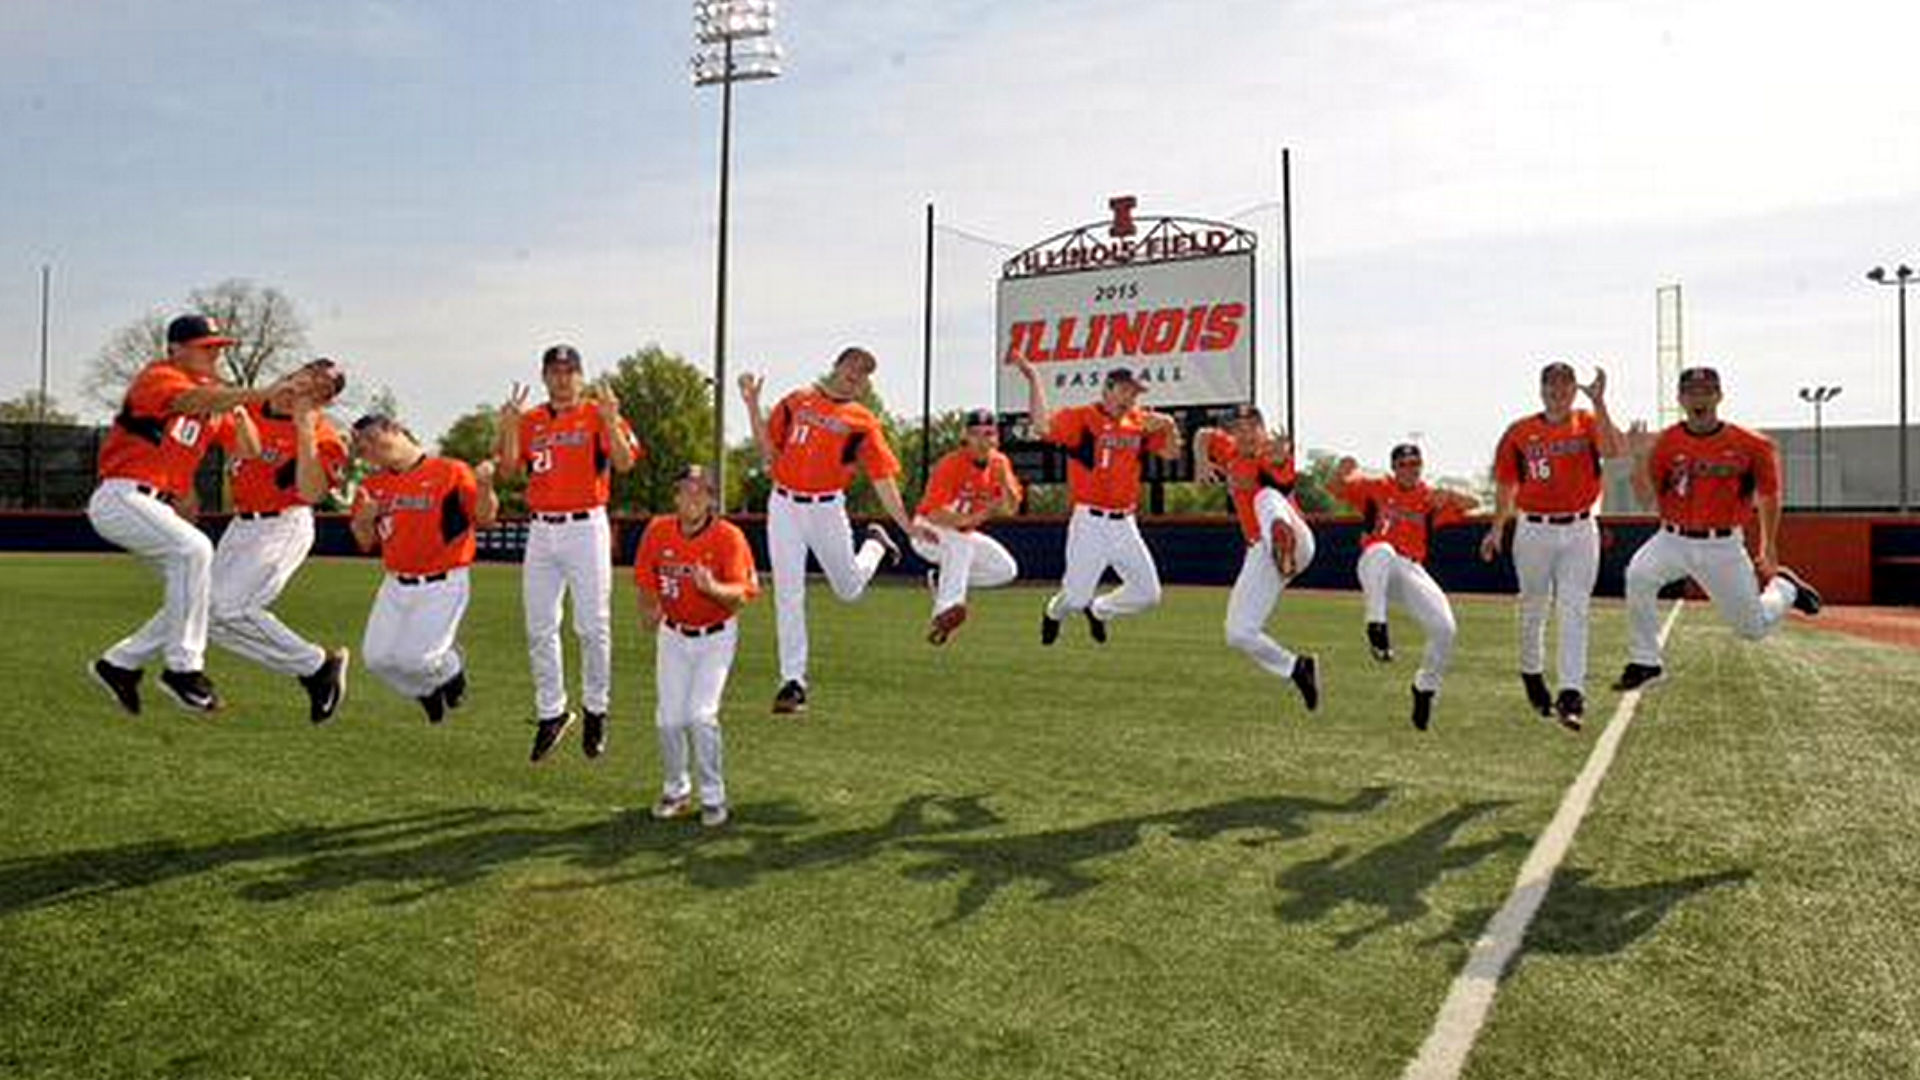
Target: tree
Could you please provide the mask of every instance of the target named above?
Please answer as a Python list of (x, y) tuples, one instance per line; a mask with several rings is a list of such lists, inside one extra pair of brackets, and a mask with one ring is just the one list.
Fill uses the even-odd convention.
[[(458, 417), (438, 439), (438, 453), (472, 464), (493, 459), (498, 417), (497, 406), (481, 403), (471, 411)], [(510, 479), (502, 476), (495, 482), (502, 513), (517, 514), (526, 512), (525, 492), (528, 476), (523, 472)]]
[(77, 416), (58, 409), (56, 400), (50, 395), (43, 395), (39, 390), (27, 390), (11, 400), (0, 401), (0, 423), (21, 424), (43, 423), (55, 425), (72, 425), (78, 423)]
[[(603, 379), (619, 400), (622, 414), (634, 428), (646, 451), (629, 474), (614, 477), (613, 503), (616, 509), (660, 512), (672, 508), (674, 479), (689, 462), (711, 464), (714, 433), (711, 382), (705, 374), (681, 357), (650, 344), (618, 361), (615, 371)], [(729, 508), (741, 505), (733, 498), (735, 465), (729, 452)]]
[[(276, 289), (241, 279), (231, 279), (190, 293), (182, 310), (201, 312), (218, 319), (239, 342), (226, 351), (223, 378), (232, 385), (252, 387), (274, 379), (308, 359), (305, 327), (292, 301)], [(95, 357), (84, 390), (89, 399), (112, 411), (119, 409), (127, 384), (142, 367), (166, 352), (165, 329), (171, 315), (152, 312), (117, 331)]]

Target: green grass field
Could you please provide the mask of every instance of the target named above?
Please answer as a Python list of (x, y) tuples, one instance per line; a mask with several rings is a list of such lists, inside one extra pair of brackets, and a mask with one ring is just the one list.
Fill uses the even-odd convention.
[[(0, 755), (0, 1077), (1053, 1078), (1396, 1077), (1426, 1035), (1449, 984), (1616, 704), (1596, 688), (1589, 734), (1571, 737), (1527, 714), (1513, 672), (1513, 611), (1505, 601), (1461, 600), (1461, 649), (1429, 735), (1405, 721), (1416, 630), (1396, 621), (1402, 660), (1385, 670), (1366, 659), (1356, 596), (1289, 596), (1273, 624), (1278, 637), (1322, 656), (1327, 701), (1309, 720), (1291, 692), (1220, 643), (1224, 590), (1171, 589), (1161, 610), (1119, 624), (1103, 649), (1073, 623), (1051, 651), (1035, 643), (1036, 587), (977, 596), (976, 616), (944, 651), (923, 644), (924, 592), (880, 587), (854, 607), (814, 593), (813, 712), (800, 722), (767, 715), (775, 684), (770, 602), (751, 609), (724, 714), (735, 824), (718, 832), (646, 818), (657, 784), (650, 659), (619, 585), (614, 746), (592, 765), (571, 740), (543, 767), (528, 767), (530, 695), (514, 567), (480, 570), (464, 635), (475, 682), (469, 705), (441, 728), (358, 670), (342, 719), (314, 730), (297, 686), (216, 652), (209, 666), (230, 703), (218, 717), (187, 717), (150, 693), (146, 716), (126, 718), (81, 674), (87, 661), (157, 605), (158, 583), (127, 558), (0, 558), (5, 755)], [(1920, 655), (1794, 627), (1758, 647), (1735, 640), (1699, 605), (1676, 626), (1666, 685), (1648, 694), (1467, 1065), (1469, 1077), (1920, 1077), (1920, 732)], [(279, 610), (321, 641), (356, 644), (378, 572), (368, 563), (325, 562), (303, 570)], [(1623, 617), (1604, 603), (1595, 615), (1594, 687), (1623, 661)]]

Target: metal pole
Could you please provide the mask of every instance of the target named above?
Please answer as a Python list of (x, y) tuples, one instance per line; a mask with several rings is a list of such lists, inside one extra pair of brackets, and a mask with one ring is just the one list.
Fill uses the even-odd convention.
[(930, 473), (931, 385), (932, 380), (935, 216), (934, 203), (928, 202), (925, 211), (925, 260), (923, 302), (923, 357), (921, 445), (919, 478), (922, 492), (926, 487)]
[(729, 37), (724, 43), (722, 89), (722, 103), (715, 325), (714, 334), (714, 463), (717, 513), (726, 513), (726, 469), (725, 414), (727, 381), (726, 362), (726, 290), (727, 278), (731, 95), (733, 82), (732, 41)]
[(1291, 214), (1290, 149), (1283, 148), (1281, 158), (1282, 203), (1283, 315), (1287, 436), (1292, 440), (1296, 455), (1305, 451), (1296, 424), (1295, 410), (1294, 347), (1294, 303)]
[(1898, 313), (1899, 401), (1898, 433), (1899, 489), (1898, 509), (1903, 515), (1909, 511), (1909, 466), (1908, 433), (1907, 321), (1906, 298), (1907, 279), (1903, 277), (1899, 280), (1897, 309)]
[(39, 402), (37, 412), (37, 422), (44, 424), (46, 420), (47, 401), (49, 390), (49, 321), (51, 264), (43, 264), (41, 271), (40, 354)]
[(1813, 402), (1815, 413), (1815, 436), (1816, 476), (1815, 509), (1823, 509), (1824, 499), (1823, 466), (1824, 461), (1823, 440), (1823, 424), (1822, 419), (1825, 387), (1817, 389)]

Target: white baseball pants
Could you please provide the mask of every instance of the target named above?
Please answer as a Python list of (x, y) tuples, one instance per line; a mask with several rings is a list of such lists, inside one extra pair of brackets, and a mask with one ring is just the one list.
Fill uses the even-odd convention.
[(203, 670), (209, 629), (210, 572), (213, 560), (213, 544), (206, 535), (154, 495), (141, 493), (135, 481), (108, 478), (93, 493), (87, 510), (89, 521), (101, 537), (142, 558), (159, 573), (165, 583), (163, 608), (137, 630), (108, 649), (103, 659), (117, 667), (137, 670), (156, 657), (162, 657), (168, 669), (185, 672)]
[(1798, 592), (1784, 577), (1777, 576), (1761, 590), (1740, 529), (1727, 538), (1691, 539), (1662, 530), (1653, 534), (1634, 555), (1625, 574), (1630, 633), (1629, 661), (1650, 666), (1660, 666), (1658, 591), (1668, 583), (1691, 577), (1705, 590), (1724, 620), (1739, 636), (1753, 641), (1764, 637), (1787, 615)]
[(842, 495), (828, 501), (798, 502), (779, 488), (769, 498), (767, 520), (769, 552), (775, 592), (779, 662), (782, 681), (805, 683), (810, 649), (805, 614), (805, 573), (809, 551), (820, 564), (836, 597), (848, 603), (858, 599), (881, 563), (886, 551), (874, 539), (863, 542), (856, 553)]
[(611, 682), (611, 614), (612, 554), (610, 525), (604, 508), (593, 508), (585, 519), (549, 522), (536, 513), (530, 524), (523, 565), (523, 602), (528, 648), (534, 685), (536, 717), (553, 718), (566, 711), (568, 703), (560, 631), (565, 594), (572, 592), (572, 617), (583, 669), (581, 700), (584, 709), (605, 715), (609, 709)]
[(1011, 583), (1018, 577), (1018, 566), (1010, 552), (996, 540), (978, 531), (962, 531), (934, 524), (924, 518), (916, 518), (916, 523), (934, 531), (939, 539), (938, 545), (931, 544), (916, 536), (910, 538), (913, 548), (920, 557), (938, 568), (938, 584), (933, 605), (934, 615), (965, 603), (969, 588), (993, 588)]
[(269, 610), (309, 554), (315, 537), (312, 510), (298, 505), (269, 518), (233, 518), (213, 551), (209, 638), (216, 644), (273, 672), (301, 677), (315, 673), (326, 660), (325, 650), (291, 630)]
[(1271, 533), (1277, 523), (1292, 533), (1294, 540), (1295, 575), (1305, 572), (1315, 555), (1315, 541), (1310, 528), (1292, 504), (1278, 490), (1264, 489), (1253, 501), (1262, 539), (1246, 548), (1241, 569), (1230, 594), (1225, 619), (1226, 644), (1242, 652), (1264, 669), (1283, 678), (1291, 677), (1298, 657), (1265, 634), (1264, 625), (1280, 599), (1288, 580), (1280, 574)]
[(737, 645), (738, 623), (730, 619), (720, 631), (692, 638), (662, 623), (656, 634), (656, 720), (661, 750), (664, 797), (677, 799), (689, 796), (694, 789), (689, 767), (689, 741), (693, 767), (698, 773), (700, 799), (704, 806), (721, 806), (727, 802), (723, 776), (723, 743), (719, 719), (722, 697)]
[(404, 586), (396, 574), (387, 573), (379, 590), (360, 646), (365, 667), (400, 694), (414, 699), (425, 697), (463, 669), (463, 663), (455, 638), (468, 603), (470, 586), (467, 568), (457, 568), (442, 579)]
[(1557, 675), (1559, 688), (1584, 691), (1587, 662), (1590, 601), (1598, 571), (1600, 546), (1598, 525), (1592, 517), (1564, 524), (1529, 521), (1523, 513), (1516, 525), (1511, 549), (1519, 586), (1520, 672), (1543, 674), (1550, 604), (1558, 613)]
[[(1069, 521), (1065, 552), (1065, 569), (1060, 590), (1047, 601), (1046, 615), (1057, 620), (1077, 611), (1089, 610), (1100, 620), (1139, 613), (1157, 605), (1161, 598), (1161, 585), (1154, 559), (1140, 532), (1133, 513), (1115, 519), (1084, 505), (1075, 505)], [(1118, 588), (1096, 597), (1095, 592), (1107, 567), (1113, 567), (1122, 582)]]
[(1367, 622), (1386, 622), (1389, 603), (1396, 604), (1412, 616), (1422, 628), (1426, 639), (1422, 665), (1414, 675), (1413, 686), (1424, 691), (1439, 691), (1450, 659), (1457, 628), (1450, 602), (1422, 565), (1399, 554), (1390, 544), (1378, 543), (1368, 546), (1359, 559), (1357, 572), (1362, 588)]

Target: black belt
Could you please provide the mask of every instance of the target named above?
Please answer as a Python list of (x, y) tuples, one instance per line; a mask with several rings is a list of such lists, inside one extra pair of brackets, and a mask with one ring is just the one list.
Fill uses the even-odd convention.
[(240, 512), (235, 515), (239, 520), (248, 521), (272, 519), (280, 517), (283, 511), (276, 510), (263, 512)]
[(1132, 516), (1133, 510), (1111, 510), (1088, 506), (1087, 510), (1094, 516), (1114, 520), (1122, 520)]
[(395, 576), (395, 580), (402, 586), (415, 586), (446, 580), (450, 572), (443, 572), (427, 575), (409, 575), (401, 574)]
[(567, 513), (537, 513), (533, 515), (536, 520), (550, 524), (561, 524), (571, 521), (581, 521), (590, 520), (592, 513), (584, 510)]
[(1584, 511), (1579, 513), (1550, 515), (1529, 513), (1522, 515), (1527, 522), (1536, 524), (1565, 525), (1591, 518), (1591, 511)]
[(831, 503), (840, 498), (840, 492), (828, 492), (812, 494), (797, 493), (784, 488), (776, 487), (776, 493), (798, 504)]
[(145, 484), (135, 484), (135, 489), (139, 494), (147, 495), (165, 503), (171, 504), (174, 500), (174, 495), (167, 491)]
[(1689, 539), (1718, 539), (1731, 537), (1735, 535), (1737, 530), (1733, 528), (1687, 529), (1668, 523), (1664, 522), (1660, 525), (1662, 530)]
[(725, 621), (705, 626), (695, 626), (677, 623), (670, 620), (662, 620), (665, 626), (684, 636), (696, 638), (719, 633), (728, 627), (730, 621)]

